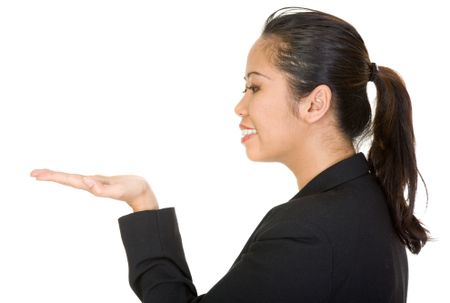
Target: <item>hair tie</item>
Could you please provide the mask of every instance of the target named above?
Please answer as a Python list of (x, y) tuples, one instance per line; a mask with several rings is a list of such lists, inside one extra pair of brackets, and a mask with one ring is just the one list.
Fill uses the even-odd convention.
[(379, 70), (377, 64), (375, 63), (371, 63), (370, 72), (369, 80), (367, 81), (372, 81), (372, 83), (375, 79), (376, 75)]

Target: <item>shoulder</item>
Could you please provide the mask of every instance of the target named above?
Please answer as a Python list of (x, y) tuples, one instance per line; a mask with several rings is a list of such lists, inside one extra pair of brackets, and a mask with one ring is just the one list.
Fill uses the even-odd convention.
[(390, 217), (385, 198), (383, 193), (373, 176), (368, 175), (356, 179), (326, 191), (296, 198), (275, 207), (270, 211), (270, 219), (265, 225), (265, 230), (272, 228), (275, 232), (294, 233), (303, 233), (307, 232), (321, 238), (322, 240), (333, 239), (340, 235), (352, 238), (357, 234), (362, 232), (367, 233), (372, 231), (377, 232), (376, 229), (383, 225), (385, 230), (391, 228)]
[(388, 214), (388, 210), (386, 206), (386, 200), (382, 190), (373, 176), (367, 175), (345, 183), (326, 191), (291, 200), (285, 204), (284, 216), (295, 218), (303, 221), (311, 218), (315, 223), (324, 221), (331, 222), (342, 223), (344, 218), (373, 216), (378, 217), (383, 217)]

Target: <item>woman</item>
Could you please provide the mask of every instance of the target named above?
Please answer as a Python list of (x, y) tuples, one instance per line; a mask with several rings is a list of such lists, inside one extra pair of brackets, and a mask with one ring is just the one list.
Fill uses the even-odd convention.
[[(276, 161), (284, 164), (296, 175), (299, 192), (286, 203), (273, 207), (260, 222), (227, 274), (205, 294), (198, 296), (185, 258), (174, 207), (159, 209), (156, 197), (145, 180), (137, 176), (85, 176), (42, 169), (30, 173), (38, 180), (52, 181), (86, 190), (97, 196), (108, 197), (128, 202), (134, 212), (119, 218), (120, 229), (128, 260), (130, 285), (142, 302), (402, 302), (407, 302), (408, 268), (406, 248), (417, 255), (428, 240), (428, 232), (413, 214), (418, 171), (416, 164), (411, 102), (404, 83), (396, 72), (371, 62), (362, 38), (350, 24), (336, 17), (319, 11), (297, 8), (284, 8), (269, 16), (262, 33), (249, 52), (245, 74), (246, 86), (243, 97), (234, 110), (241, 119), (242, 139), (249, 159), (256, 161)], [(373, 123), (366, 90), (368, 81), (373, 81), (377, 89), (377, 105)], [(356, 152), (355, 145), (370, 134), (374, 138), (367, 157), (361, 152)], [(406, 200), (404, 196), (405, 186), (408, 191)]]

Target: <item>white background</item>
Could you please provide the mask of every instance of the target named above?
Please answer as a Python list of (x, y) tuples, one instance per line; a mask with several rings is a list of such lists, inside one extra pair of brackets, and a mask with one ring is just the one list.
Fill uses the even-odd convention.
[[(424, 221), (437, 241), (428, 243), (419, 256), (410, 255), (409, 302), (448, 302), (449, 236), (447, 184), (448, 158), (448, 83), (449, 77), (448, 14), (441, 1), (416, 2), (386, 1), (240, 1), (235, 3), (204, 1), (109, 1), (89, 0), (65, 1), (14, 1), (0, 1), (0, 182), (2, 196), (0, 207), (0, 302), (139, 302), (128, 284), (128, 270), (125, 252), (120, 237), (117, 219), (132, 211), (124, 202), (94, 196), (86, 192), (49, 182), (39, 182), (28, 175), (33, 168), (47, 168), (73, 173), (110, 175), (131, 174), (145, 176), (155, 192), (161, 208), (175, 206), (188, 264), (199, 294), (205, 293), (227, 272), (255, 227), (270, 208), (287, 201), (298, 192), (295, 178), (287, 168), (278, 163), (260, 163), (249, 161), (240, 142), (239, 118), (233, 113), (244, 86), (243, 78), (248, 50), (259, 35), (266, 17), (276, 9), (291, 5), (310, 7), (341, 17), (355, 26), (365, 41), (372, 61), (397, 70), (404, 78), (412, 98), (418, 167), (429, 187), (429, 206), (426, 210), (423, 184), (419, 181), (417, 216)], [(370, 96), (373, 100), (373, 87), (369, 86)]]

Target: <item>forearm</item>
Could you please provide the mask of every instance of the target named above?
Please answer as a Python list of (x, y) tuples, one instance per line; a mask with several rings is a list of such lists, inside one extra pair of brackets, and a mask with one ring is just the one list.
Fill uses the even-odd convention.
[(144, 302), (191, 302), (197, 295), (185, 257), (174, 208), (162, 208), (164, 209), (138, 211), (119, 218), (119, 223), (122, 239), (126, 250), (129, 268), (129, 278), (130, 286), (139, 298)]

